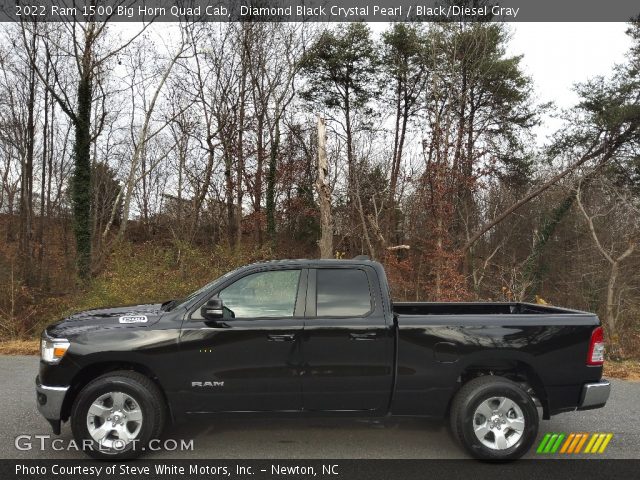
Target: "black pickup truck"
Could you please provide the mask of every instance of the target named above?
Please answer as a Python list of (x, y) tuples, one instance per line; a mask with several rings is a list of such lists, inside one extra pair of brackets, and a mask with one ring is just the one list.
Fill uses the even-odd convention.
[(599, 319), (592, 313), (524, 303), (392, 303), (385, 272), (378, 262), (357, 258), (353, 260), (285, 260), (252, 264), (226, 274), (185, 298), (159, 304), (93, 310), (79, 313), (52, 325), (43, 332), (40, 367), (36, 383), (38, 408), (59, 435), (61, 422), (70, 420), (74, 438), (92, 457), (118, 459), (135, 457), (151, 439), (159, 438), (165, 423), (191, 416), (246, 414), (286, 415), (325, 414), (353, 416), (424, 416), (449, 418), (453, 435), (470, 454), (481, 459), (515, 459), (527, 452), (536, 438), (540, 411), (544, 419), (561, 412), (604, 407), (610, 392), (610, 383), (602, 379), (604, 344)]

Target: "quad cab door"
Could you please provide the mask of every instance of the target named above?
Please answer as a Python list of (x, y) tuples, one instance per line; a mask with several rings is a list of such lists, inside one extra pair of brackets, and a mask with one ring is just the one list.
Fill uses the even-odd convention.
[(205, 321), (198, 307), (183, 324), (180, 341), (182, 364), (175, 366), (184, 372), (184, 409), (188, 412), (302, 411), (301, 376), (302, 361), (301, 348), (308, 270), (300, 268), (279, 268), (268, 270), (250, 272), (239, 278), (233, 278), (213, 293), (212, 297), (222, 299), (223, 317), (216, 321)]
[(363, 411), (378, 412), (387, 410), (393, 381), (393, 327), (386, 323), (379, 283), (374, 270), (367, 266), (343, 268), (332, 266), (310, 270), (303, 344), (304, 372), (302, 379), (304, 409), (308, 411)]

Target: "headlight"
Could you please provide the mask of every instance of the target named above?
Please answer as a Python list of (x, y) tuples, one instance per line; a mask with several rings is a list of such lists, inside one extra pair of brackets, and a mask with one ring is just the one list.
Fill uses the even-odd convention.
[(53, 339), (43, 336), (41, 340), (41, 357), (44, 362), (51, 364), (58, 364), (65, 354), (70, 345), (69, 341), (65, 339)]

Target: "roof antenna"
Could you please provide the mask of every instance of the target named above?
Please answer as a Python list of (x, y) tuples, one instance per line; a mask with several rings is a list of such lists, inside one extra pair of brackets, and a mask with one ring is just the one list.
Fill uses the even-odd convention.
[(354, 257), (353, 260), (361, 261), (370, 260), (370, 257), (366, 255), (358, 255)]

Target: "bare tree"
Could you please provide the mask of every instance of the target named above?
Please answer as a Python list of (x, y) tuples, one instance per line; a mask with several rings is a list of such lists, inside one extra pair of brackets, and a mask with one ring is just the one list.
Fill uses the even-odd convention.
[(183, 55), (188, 46), (188, 42), (185, 32), (181, 29), (181, 40), (161, 72), (150, 101), (143, 112), (143, 122), (137, 133), (137, 137), (132, 143), (133, 148), (129, 170), (124, 187), (120, 190), (109, 220), (103, 232), (102, 237), (106, 238), (115, 217), (117, 207), (121, 199), (123, 200), (123, 219), (118, 230), (117, 240), (122, 240), (127, 227), (127, 220), (130, 213), (132, 196), (137, 182), (148, 173), (144, 171), (140, 172), (139, 167), (149, 140), (158, 134), (169, 122), (164, 122), (154, 130), (150, 132), (152, 118), (160, 95), (175, 64)]
[[(106, 114), (104, 109), (98, 120), (99, 126), (92, 131), (92, 107), (95, 100), (104, 102), (106, 95), (96, 84), (106, 68), (108, 62), (128, 46), (147, 28), (148, 24), (144, 25), (140, 31), (115, 47), (105, 49), (102, 42), (106, 35), (107, 27), (111, 19), (109, 15), (104, 21), (98, 22), (93, 18), (79, 23), (75, 17), (63, 23), (62, 29), (38, 29), (36, 24), (21, 23), (23, 43), (37, 76), (73, 124), (75, 131), (74, 148), (73, 152), (75, 165), (71, 188), (76, 242), (78, 272), (81, 278), (86, 279), (91, 275), (91, 145), (95, 140), (96, 132), (100, 133)], [(48, 56), (52, 50), (57, 54), (69, 56), (75, 60), (77, 83), (76, 97), (73, 101), (67, 94), (66, 86), (62, 82), (59, 70), (53, 69), (52, 79), (48, 81), (39, 67), (34, 44), (27, 39), (29, 35), (41, 36)], [(97, 0), (88, 0), (94, 8)]]
[[(587, 224), (595, 245), (602, 256), (610, 266), (606, 292), (605, 323), (609, 333), (617, 344), (617, 326), (620, 306), (617, 300), (618, 279), (621, 263), (632, 255), (637, 246), (640, 237), (639, 210), (631, 205), (629, 198), (616, 194), (615, 190), (602, 179), (598, 189), (601, 196), (595, 202), (598, 209), (596, 213), (589, 213), (583, 199), (582, 185), (577, 186), (576, 202)], [(595, 226), (597, 221), (604, 223), (604, 228), (599, 229)], [(605, 245), (605, 231), (608, 238), (609, 245)]]

